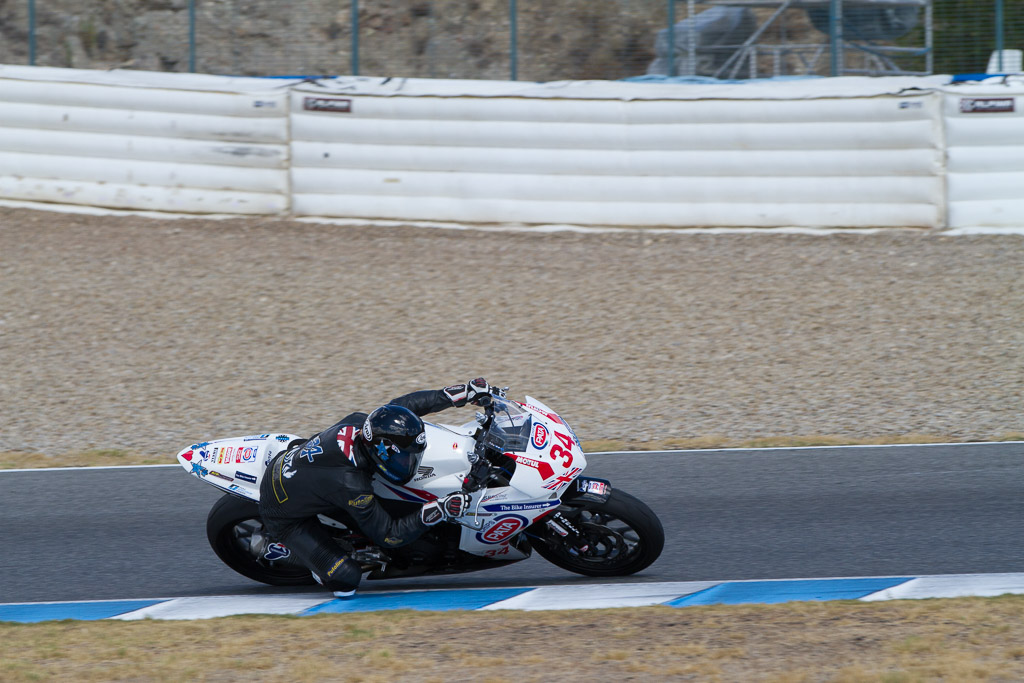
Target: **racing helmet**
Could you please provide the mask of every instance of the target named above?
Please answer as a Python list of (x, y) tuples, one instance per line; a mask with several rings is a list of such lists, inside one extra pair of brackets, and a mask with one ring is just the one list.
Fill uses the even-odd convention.
[(379, 473), (389, 481), (398, 484), (405, 484), (416, 474), (426, 443), (426, 436), (423, 421), (409, 409), (400, 406), (389, 404), (376, 409), (366, 419), (362, 427), (362, 436), (366, 443), (366, 450), (371, 466), (371, 470)]

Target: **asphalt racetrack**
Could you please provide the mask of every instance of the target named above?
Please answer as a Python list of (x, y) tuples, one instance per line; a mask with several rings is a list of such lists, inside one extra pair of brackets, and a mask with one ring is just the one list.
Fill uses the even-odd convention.
[[(982, 444), (606, 454), (590, 455), (586, 475), (604, 478), (646, 501), (660, 517), (666, 530), (666, 548), (660, 559), (645, 572), (619, 581), (679, 581), (1014, 572), (1024, 571), (1024, 541), (1020, 530), (1024, 514), (1024, 442)], [(0, 472), (0, 521), (5, 536), (0, 561), (0, 602), (95, 600), (288, 592), (250, 581), (222, 565), (207, 544), (204, 518), (220, 493), (177, 467)], [(596, 581), (566, 572), (536, 556), (517, 565), (469, 574), (364, 582), (362, 591), (450, 587), (491, 587), (583, 583)]]

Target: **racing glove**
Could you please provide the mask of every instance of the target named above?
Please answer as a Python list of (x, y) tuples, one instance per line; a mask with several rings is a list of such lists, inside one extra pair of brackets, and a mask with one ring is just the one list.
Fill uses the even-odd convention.
[(480, 397), (490, 394), (490, 386), (484, 378), (480, 377), (463, 384), (458, 384), (446, 387), (442, 390), (451, 401), (454, 407), (462, 407), (469, 403), (476, 403)]
[(427, 526), (432, 526), (440, 522), (462, 517), (468, 510), (471, 499), (471, 495), (460, 493), (453, 493), (424, 505), (421, 510), (421, 519)]

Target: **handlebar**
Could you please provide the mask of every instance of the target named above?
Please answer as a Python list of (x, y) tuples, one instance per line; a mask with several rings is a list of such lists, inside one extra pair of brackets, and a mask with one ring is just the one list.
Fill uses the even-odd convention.
[(463, 493), (472, 493), (486, 487), (488, 481), (502, 468), (492, 464), (488, 458), (486, 441), (486, 437), (493, 423), (495, 411), (493, 396), (504, 398), (509, 387), (500, 388), (492, 386), (489, 394), (479, 397), (475, 404), (484, 409), (484, 413), (477, 413), (478, 428), (474, 434), (475, 446), (474, 451), (468, 456), (471, 463), (470, 471), (463, 481), (462, 488)]

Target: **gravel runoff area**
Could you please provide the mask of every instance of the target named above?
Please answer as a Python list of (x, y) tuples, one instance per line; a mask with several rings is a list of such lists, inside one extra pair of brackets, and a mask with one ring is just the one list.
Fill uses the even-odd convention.
[[(278, 430), (307, 435), (355, 409), (369, 409), (399, 394), (483, 375), (518, 398), (528, 392), (564, 414), (585, 442), (608, 439), (639, 445), (714, 436), (743, 439), (777, 436), (833, 435), (852, 440), (918, 434), (958, 440), (1003, 438), (1024, 428), (1024, 236), (948, 236), (924, 230), (832, 235), (510, 232), (313, 224), (273, 218), (164, 220), (131, 216), (93, 216), (0, 207), (0, 450), (55, 455), (105, 447), (169, 457), (193, 441)], [(456, 424), (471, 418), (472, 411), (447, 411), (435, 419)]]

